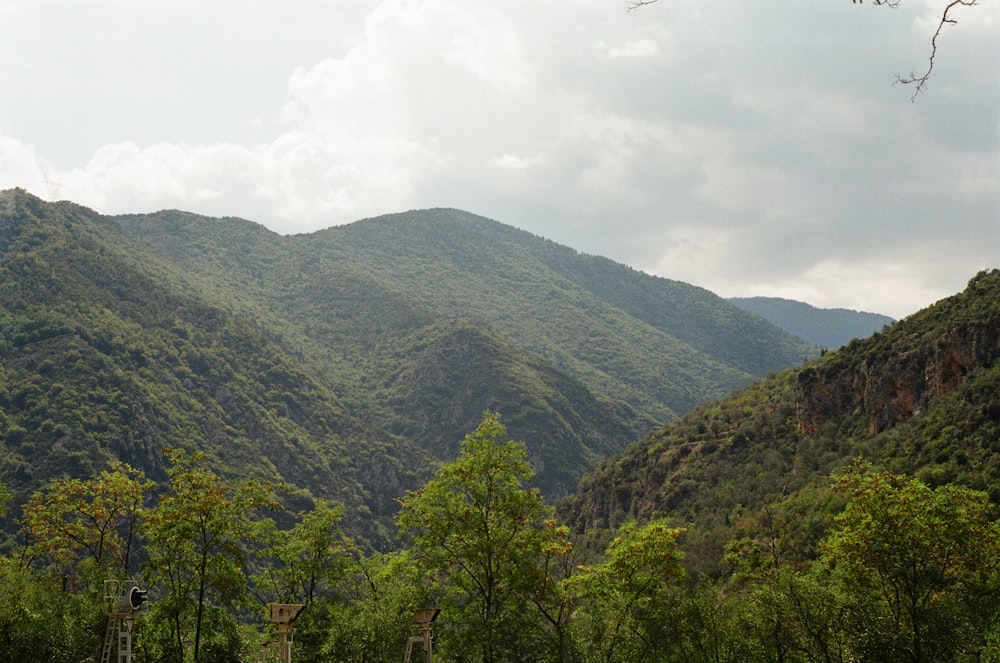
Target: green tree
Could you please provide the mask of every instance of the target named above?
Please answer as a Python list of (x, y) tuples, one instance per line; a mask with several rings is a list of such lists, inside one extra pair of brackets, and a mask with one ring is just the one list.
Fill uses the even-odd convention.
[[(335, 593), (319, 598), (310, 614), (304, 617), (309, 620), (304, 626), (323, 638), (317, 656), (307, 647), (298, 650), (295, 658), (303, 660), (332, 661), (347, 663), (398, 663), (409, 637), (418, 635), (413, 616), (413, 608), (434, 605), (427, 583), (409, 551), (376, 553), (364, 558), (358, 558), (338, 584)], [(296, 647), (302, 647), (303, 637), (299, 635), (300, 625), (296, 622)], [(413, 661), (423, 660), (415, 655)]]
[(844, 595), (823, 564), (814, 563), (821, 540), (835, 512), (844, 509), (845, 501), (828, 486), (808, 488), (741, 519), (735, 530), (738, 536), (727, 545), (724, 563), (731, 575), (719, 583), (720, 612), (732, 615), (732, 627), (725, 629), (728, 650), (745, 661), (814, 661), (818, 663), (842, 663), (847, 655), (843, 640)]
[(998, 615), (998, 565), (1000, 561), (1000, 526), (990, 518), (991, 505), (985, 493), (952, 484), (932, 489), (919, 480), (872, 470), (864, 465), (837, 479), (838, 488), (848, 496), (849, 502), (825, 543), (825, 562), (838, 574), (854, 601), (856, 647), (862, 659), (914, 663), (957, 660), (961, 655), (973, 655), (985, 646), (983, 633), (996, 630)]
[(103, 630), (104, 620), (99, 599), (84, 593), (68, 591), (60, 574), (49, 573), (35, 574), (24, 559), (13, 556), (0, 558), (0, 661), (40, 661), (64, 663), (92, 660), (97, 652)]
[(551, 519), (546, 521), (546, 526), (553, 530), (547, 541), (543, 542), (538, 559), (529, 571), (527, 597), (537, 610), (547, 628), (543, 633), (551, 634), (549, 649), (553, 660), (562, 663), (572, 660), (576, 649), (571, 627), (575, 606), (575, 598), (567, 582), (577, 567), (575, 551), (568, 538), (568, 528), (558, 525)]
[(680, 563), (682, 555), (675, 543), (684, 530), (670, 527), (662, 520), (655, 520), (641, 526), (634, 522), (628, 522), (620, 528), (618, 535), (608, 546), (605, 561), (592, 566), (583, 567), (568, 582), (584, 602), (579, 611), (585, 619), (585, 628), (601, 661), (641, 661), (663, 652), (666, 643), (659, 638), (659, 624), (670, 590), (685, 575)]
[(89, 567), (86, 571), (98, 572), (103, 571), (129, 576), (133, 570), (137, 532), (144, 496), (152, 487), (142, 472), (123, 463), (115, 463), (111, 468), (87, 480), (65, 478), (52, 481), (45, 490), (34, 493), (25, 506), (21, 518), (22, 529), (32, 543), (32, 551), (58, 563), (80, 563)]
[(547, 551), (554, 551), (564, 539), (565, 532), (553, 524), (550, 511), (538, 490), (524, 488), (533, 475), (526, 458), (525, 445), (510, 440), (498, 414), (486, 412), (477, 429), (462, 440), (458, 459), (442, 466), (423, 489), (410, 493), (403, 501), (398, 521), (402, 534), (412, 536), (415, 556), (433, 578), (443, 581), (454, 604), (454, 621), (467, 623), (467, 650), (476, 649), (482, 663), (493, 663), (516, 655), (511, 653), (524, 646), (528, 634), (524, 629), (530, 608), (528, 596), (537, 589), (538, 564)]
[[(232, 611), (246, 605), (248, 582), (246, 573), (250, 543), (259, 527), (255, 522), (261, 511), (278, 509), (271, 486), (248, 478), (231, 484), (204, 466), (205, 458), (202, 454), (187, 455), (181, 450), (166, 450), (170, 463), (170, 489), (148, 513), (149, 557), (145, 569), (152, 585), (162, 592), (153, 603), (153, 616), (166, 625), (167, 637), (162, 638), (162, 660), (201, 663), (212, 658), (232, 658), (239, 645)], [(219, 650), (216, 656), (204, 655), (203, 650), (209, 639), (211, 648)]]
[(0, 628), (11, 652), (22, 651), (21, 660), (64, 660), (67, 656), (77, 660), (97, 650), (106, 620), (103, 611), (103, 580), (110, 576), (129, 576), (133, 570), (143, 498), (151, 486), (140, 471), (121, 463), (88, 479), (57, 479), (33, 494), (23, 508), (19, 523), (26, 542), (19, 559), (0, 559), (0, 590), (4, 594), (0, 611)]
[(0, 518), (6, 518), (9, 508), (8, 503), (11, 499), (11, 495), (6, 485), (2, 482), (0, 482)]
[(818, 566), (807, 571), (785, 565), (768, 570), (747, 583), (732, 583), (725, 587), (724, 603), (728, 603), (735, 614), (727, 634), (730, 650), (739, 653), (739, 660), (830, 663), (843, 663), (852, 659), (845, 640), (846, 630), (847, 599), (841, 588)]
[(358, 566), (354, 556), (357, 552), (354, 542), (339, 527), (345, 512), (342, 505), (317, 498), (311, 510), (296, 515), (297, 521), (290, 529), (279, 529), (271, 518), (258, 521), (253, 539), (252, 563), (255, 569), (251, 581), (251, 590), (261, 604), (276, 603), (300, 603), (306, 606), (295, 622), (296, 658), (306, 660), (311, 656), (316, 656), (325, 639), (324, 629), (329, 626), (323, 622), (328, 618), (331, 604), (340, 600), (343, 586)]
[(323, 594), (330, 592), (351, 563), (355, 545), (339, 526), (345, 514), (343, 505), (317, 498), (311, 510), (296, 515), (297, 522), (289, 529), (278, 529), (271, 518), (260, 521), (254, 537), (257, 547), (255, 558), (257, 568), (252, 590), (261, 602), (302, 603), (308, 606)]

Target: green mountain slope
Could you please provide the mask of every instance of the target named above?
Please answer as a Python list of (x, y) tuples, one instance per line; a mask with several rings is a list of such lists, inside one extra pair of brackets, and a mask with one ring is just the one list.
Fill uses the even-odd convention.
[(426, 478), (435, 461), (452, 457), (457, 441), (476, 426), (485, 408), (501, 411), (512, 437), (526, 441), (539, 485), (548, 497), (566, 495), (586, 471), (645, 432), (708, 399), (730, 392), (772, 369), (796, 363), (815, 349), (697, 288), (641, 274), (483, 218), (452, 210), (431, 210), (379, 218), (308, 235), (282, 237), (244, 219), (212, 219), (175, 211), (108, 217), (70, 203), (49, 204), (16, 189), (0, 195), (0, 478), (20, 497), (57, 475), (88, 476), (118, 457), (162, 479), (164, 446), (206, 451), (222, 475), (257, 474), (345, 501), (356, 529), (376, 538), (395, 509), (394, 499)]
[(663, 422), (707, 399), (720, 396), (770, 371), (797, 364), (817, 349), (731, 306), (709, 292), (688, 285), (646, 275), (607, 260), (586, 255), (510, 227), (457, 210), (440, 209), (385, 216), (294, 238), (317, 257), (325, 257), (401, 290), (412, 300), (454, 317), (481, 320), (502, 331), (521, 346), (584, 381), (593, 391), (614, 396)]
[[(163, 447), (180, 447), (208, 452), (223, 473), (251, 473), (305, 487), (347, 503), (358, 528), (374, 535), (367, 513), (391, 508), (362, 485), (362, 471), (382, 476), (386, 489), (407, 487), (426, 473), (429, 459), (405, 440), (394, 439), (353, 415), (297, 355), (294, 345), (279, 343), (282, 331), (264, 311), (239, 307), (210, 287), (122, 236), (113, 222), (70, 204), (48, 205), (22, 193), (0, 197), (0, 351), (0, 440), (0, 477), (20, 495), (59, 475), (89, 476), (117, 458), (144, 469), (152, 478), (163, 478)], [(407, 454), (425, 462), (402, 463)]]
[(547, 495), (564, 495), (573, 491), (581, 475), (601, 459), (621, 449), (620, 441), (633, 435), (626, 422), (632, 421), (635, 413), (625, 405), (600, 401), (579, 382), (510, 343), (479, 322), (449, 321), (422, 330), (400, 349), (405, 360), (392, 378), (383, 397), (387, 409), (395, 415), (384, 423), (391, 432), (418, 441), (437, 458), (456, 458), (459, 442), (469, 430), (468, 414), (487, 410), (503, 410), (507, 428), (524, 432), (523, 439), (531, 439), (529, 460), (536, 471), (545, 475)]
[(838, 348), (848, 343), (855, 338), (865, 338), (891, 324), (894, 319), (880, 314), (841, 309), (822, 309), (800, 302), (779, 298), (759, 297), (731, 298), (726, 300), (741, 309), (758, 315), (784, 330), (798, 337), (825, 348)]
[[(351, 363), (358, 395), (351, 403), (381, 421), (394, 421), (395, 430), (407, 430), (422, 447), (441, 453), (477, 424), (484, 406), (499, 408), (508, 416), (511, 434), (533, 445), (533, 436), (550, 427), (520, 422), (519, 410), (535, 396), (497, 400), (480, 390), (472, 400), (439, 394), (463, 405), (460, 416), (410, 418), (403, 399), (379, 386), (391, 384), (406, 366), (398, 348), (409, 344), (411, 335), (438, 322), (459, 319), (483, 324), (533, 362), (540, 361), (599, 407), (576, 408), (582, 417), (560, 417), (561, 426), (570, 426), (569, 438), (583, 440), (587, 459), (606, 455), (610, 439), (617, 447), (708, 398), (726, 393), (771, 369), (795, 363), (816, 350), (703, 290), (641, 274), (607, 261), (586, 256), (502, 224), (454, 210), (429, 210), (366, 220), (346, 226), (261, 244), (259, 227), (243, 239), (249, 224), (235, 219), (210, 220), (175, 212), (117, 219), (124, 229), (163, 251), (168, 258), (216, 283), (242, 281), (240, 292), (251, 292), (307, 338)], [(540, 468), (540, 483), (552, 494), (565, 494), (563, 478), (548, 484), (545, 475), (558, 467), (549, 462)], [(703, 348), (670, 335), (678, 328)], [(454, 367), (455, 372), (479, 371), (462, 362)], [(600, 268), (573, 266), (574, 259)], [(645, 298), (630, 293), (629, 289), (646, 292)], [(561, 462), (577, 455), (570, 449)], [(741, 356), (738, 367), (728, 359)], [(548, 439), (537, 444), (553, 447)]]
[[(125, 230), (159, 250), (189, 272), (217, 285), (226, 284), (242, 298), (250, 297), (281, 318), (286, 337), (296, 337), (312, 365), (325, 366), (320, 374), (352, 412), (384, 430), (397, 431), (441, 459), (450, 458), (463, 434), (474, 428), (485, 408), (504, 411), (511, 433), (525, 439), (534, 452), (539, 485), (550, 495), (568, 494), (585, 469), (653, 425), (655, 420), (616, 400), (597, 398), (576, 380), (482, 325), (481, 337), (490, 340), (468, 355), (436, 347), (450, 341), (437, 333), (456, 320), (418, 301), (392, 283), (381, 283), (328, 256), (302, 251), (287, 239), (272, 235), (273, 245), (261, 247), (256, 241), (260, 229), (237, 219), (209, 220), (175, 211), (151, 215), (116, 219)], [(451, 376), (442, 383), (433, 375), (412, 371), (413, 364), (436, 356), (436, 370)], [(474, 390), (463, 387), (472, 377), (479, 383)], [(197, 229), (207, 222), (214, 227), (209, 234)]]
[(580, 492), (561, 506), (563, 515), (580, 530), (600, 531), (630, 518), (668, 517), (690, 529), (686, 539), (690, 566), (699, 571), (714, 572), (735, 525), (748, 518), (771, 519), (781, 501), (805, 512), (796, 518), (798, 528), (820, 527), (824, 505), (819, 493), (833, 472), (842, 471), (859, 455), (888, 470), (917, 476), (932, 486), (955, 481), (987, 492), (1000, 504), (1000, 271), (992, 269), (973, 278), (967, 290), (914, 315), (865, 340), (854, 340), (847, 346), (797, 368), (786, 370), (721, 400), (705, 404), (607, 460), (581, 481)]

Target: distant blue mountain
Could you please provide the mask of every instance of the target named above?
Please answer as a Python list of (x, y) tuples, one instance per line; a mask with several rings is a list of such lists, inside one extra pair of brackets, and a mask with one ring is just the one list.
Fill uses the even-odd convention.
[(745, 311), (753, 313), (767, 320), (778, 327), (802, 339), (828, 349), (838, 348), (848, 343), (855, 338), (866, 338), (894, 322), (892, 318), (880, 314), (844, 309), (822, 309), (801, 302), (779, 298), (765, 297), (750, 297), (748, 298), (728, 298), (730, 303)]

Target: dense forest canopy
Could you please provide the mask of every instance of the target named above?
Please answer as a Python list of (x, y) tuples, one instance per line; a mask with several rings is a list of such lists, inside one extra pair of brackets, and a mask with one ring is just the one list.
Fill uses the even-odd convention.
[[(114, 642), (116, 614), (101, 607), (106, 578), (134, 576), (150, 597), (149, 607), (128, 612), (137, 661), (227, 661), (247, 659), (273, 636), (264, 623), (265, 606), (274, 603), (303, 608), (295, 627), (295, 660), (394, 661), (412, 640), (414, 608), (433, 606), (443, 614), (434, 626), (435, 658), (444, 661), (804, 661), (988, 661), (1000, 644), (1000, 529), (988, 494), (953, 483), (932, 488), (918, 479), (883, 471), (861, 461), (817, 487), (810, 500), (774, 505), (774, 518), (734, 529), (725, 551), (726, 572), (714, 578), (687, 570), (679, 543), (690, 531), (660, 519), (623, 522), (601, 553), (556, 520), (537, 489), (526, 487), (531, 475), (524, 444), (509, 439), (498, 414), (486, 412), (478, 428), (463, 439), (459, 458), (441, 466), (429, 483), (403, 498), (398, 516), (406, 548), (393, 553), (363, 553), (341, 529), (344, 508), (318, 499), (296, 514), (283, 513), (289, 497), (280, 487), (253, 479), (227, 482), (205, 467), (205, 457), (171, 449), (170, 485), (156, 488), (130, 467), (118, 466), (89, 481), (54, 482), (27, 504), (22, 521), (23, 546), (0, 559), (0, 636), (13, 660), (95, 660), (103, 642)], [(827, 515), (813, 547), (790, 535), (802, 522)], [(122, 553), (141, 540), (144, 549), (134, 558)], [(154, 493), (150, 506), (137, 508), (146, 490)]]

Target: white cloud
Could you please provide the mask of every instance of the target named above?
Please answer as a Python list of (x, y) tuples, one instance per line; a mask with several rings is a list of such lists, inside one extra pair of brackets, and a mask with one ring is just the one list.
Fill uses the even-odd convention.
[(492, 158), (488, 162), (505, 171), (511, 171), (524, 172), (538, 166), (542, 163), (544, 158), (540, 155), (536, 155), (527, 157), (520, 157), (510, 154), (504, 153), (502, 155)]
[(596, 49), (599, 57), (609, 60), (622, 60), (641, 59), (653, 57), (660, 54), (661, 50), (657, 42), (648, 37), (643, 37), (616, 47), (610, 46), (602, 41), (598, 42)]
[(40, 196), (52, 198), (58, 194), (58, 177), (39, 155), (34, 147), (17, 139), (0, 134), (0, 189), (20, 187), (36, 192)]
[(448, 125), (460, 120), (455, 129), (475, 118), (462, 115), (469, 110), (487, 111), (490, 103), (503, 103), (507, 95), (515, 94), (533, 81), (533, 71), (518, 40), (514, 25), (493, 10), (450, 0), (423, 1), (387, 0), (369, 18), (361, 35), (343, 57), (328, 58), (310, 67), (296, 70), (290, 79), (286, 116), (299, 125), (328, 134), (399, 135), (442, 138)]
[(673, 0), (630, 14), (608, 1), (472, 3), (455, 0), (359, 0), (355, 3), (308, 2), (302, 11), (271, 3), (240, 4), (239, 20), (226, 22), (226, 10), (202, 12), (200, 2), (99, 3), (92, 13), (67, 0), (44, 0), (44, 10), (18, 4), (19, 16), (0, 25), (0, 187), (24, 186), (45, 197), (67, 197), (109, 213), (176, 207), (213, 215), (239, 215), (264, 223), (280, 232), (298, 232), (414, 207), (458, 206), (654, 273), (720, 289), (777, 289), (820, 297), (815, 303), (846, 306), (867, 278), (894, 287), (897, 306), (917, 308), (938, 283), (954, 284), (966, 265), (989, 264), (1000, 254), (1000, 190), (996, 8), (988, 3), (962, 11), (927, 94), (911, 104), (908, 90), (891, 84), (893, 74), (921, 64), (927, 53), (926, 20), (938, 4), (907, 2), (896, 13), (828, 2), (815, 6), (784, 0), (766, 10), (714, 0)]

